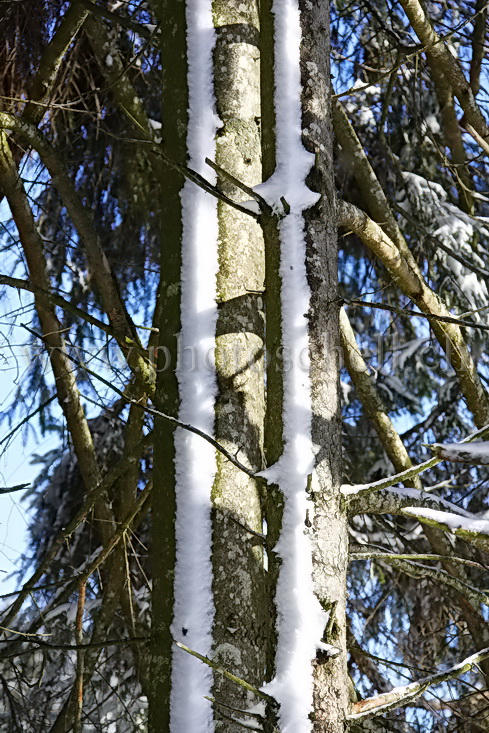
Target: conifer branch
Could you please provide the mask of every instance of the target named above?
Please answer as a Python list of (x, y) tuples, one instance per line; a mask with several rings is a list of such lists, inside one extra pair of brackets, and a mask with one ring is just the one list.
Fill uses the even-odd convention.
[(459, 677), (484, 661), (489, 658), (489, 648), (485, 648), (468, 657), (460, 663), (444, 671), (426, 677), (402, 687), (398, 687), (386, 693), (357, 702), (353, 705), (352, 714), (347, 718), (352, 721), (380, 715), (389, 710), (404, 706), (434, 686)]

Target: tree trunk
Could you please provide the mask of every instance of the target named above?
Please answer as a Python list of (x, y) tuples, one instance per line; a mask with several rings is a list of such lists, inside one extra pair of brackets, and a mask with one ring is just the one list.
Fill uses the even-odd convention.
[[(153, 489), (151, 554), (152, 560), (152, 603), (150, 664), (149, 733), (167, 733), (170, 729), (170, 710), (172, 642), (171, 625), (173, 619), (174, 581), (176, 554), (176, 511), (174, 427), (162, 419), (156, 419), (154, 429), (154, 485)], [(182, 211), (180, 195), (184, 179), (175, 171), (167, 168), (163, 171), (164, 179), (160, 182), (161, 216), (159, 307), (157, 357), (157, 376), (155, 407), (163, 412), (178, 415), (178, 386), (175, 368), (177, 360), (177, 335), (180, 329), (180, 294), (182, 223)], [(155, 11), (161, 26), (161, 56), (163, 71), (162, 116), (162, 133), (165, 147), (172, 152), (173, 159), (181, 163), (186, 163), (186, 138), (188, 95), (185, 3), (167, 0), (155, 5)]]
[(305, 214), (307, 255), (306, 266), (311, 295), (309, 317), (310, 367), (312, 413), (312, 435), (316, 463), (311, 484), (315, 507), (315, 516), (312, 529), (314, 590), (323, 607), (329, 614), (324, 640), (340, 650), (333, 656), (328, 657), (322, 652), (318, 652), (315, 663), (314, 712), (314, 730), (323, 733), (344, 733), (349, 704), (349, 682), (347, 669), (345, 605), (348, 558), (348, 534), (347, 517), (339, 490), (341, 462), (341, 431), (339, 393), (339, 308), (337, 288), (337, 239), (334, 202), (335, 198), (330, 111), (329, 22), (328, 3), (300, 1), (302, 33), (301, 57), (303, 146), (316, 156), (316, 166), (310, 178), (310, 185), (322, 195), (318, 204)]
[[(218, 396), (216, 406), (216, 438), (254, 472), (263, 468), (263, 428), (265, 405), (264, 382), (264, 318), (262, 296), (264, 277), (264, 246), (260, 225), (250, 217), (219, 201), (219, 269), (217, 283), (218, 316), (216, 338), (216, 364), (218, 380)], [(249, 531), (262, 533), (262, 498), (259, 484), (218, 454), (217, 461), (218, 469), (213, 489), (213, 583), (215, 603), (215, 618), (213, 636), (215, 661), (252, 684), (260, 686), (264, 680), (268, 610), (265, 593), (264, 549), (262, 541)], [(258, 3), (254, 0), (243, 3), (215, 0), (213, 8), (216, 37), (214, 60), (214, 77), (217, 111), (222, 124), (217, 136), (216, 163), (250, 187), (261, 181), (260, 131), (260, 88)], [(252, 706), (257, 702), (251, 693), (217, 675), (214, 682), (214, 695), (217, 700), (241, 709)], [(218, 182), (221, 190), (236, 200), (246, 199), (247, 195), (220, 176)], [(241, 727), (220, 718), (217, 705), (216, 730), (238, 733)]]

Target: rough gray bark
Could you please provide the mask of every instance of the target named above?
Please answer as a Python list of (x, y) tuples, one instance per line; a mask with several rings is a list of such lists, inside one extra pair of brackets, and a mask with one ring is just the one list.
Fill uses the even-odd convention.
[[(255, 220), (219, 201), (219, 265), (217, 292), (219, 310), (216, 337), (216, 364), (218, 380), (218, 395), (216, 407), (216, 439), (254, 471), (263, 468), (263, 426), (265, 406), (263, 341), (264, 337), (264, 318), (261, 292), (264, 279), (264, 246), (260, 227)], [(212, 492), (213, 510), (213, 557), (215, 609), (214, 636), (214, 660), (230, 671), (259, 687), (264, 678), (268, 610), (265, 595), (265, 575), (263, 557), (263, 543), (246, 529), (262, 533), (262, 499), (259, 484), (218, 454), (217, 459), (218, 469)], [(223, 124), (217, 135), (216, 163), (248, 186), (261, 182), (260, 131), (259, 127), (260, 105), (259, 30), (257, 1), (215, 0), (213, 7), (216, 36), (215, 59), (215, 90), (218, 114)], [(251, 693), (217, 675), (213, 686), (216, 699), (239, 708), (245, 708), (256, 703)], [(221, 176), (218, 184), (222, 191), (238, 200), (247, 197)], [(217, 712), (215, 729), (238, 733), (241, 727), (221, 718)]]
[(339, 335), (337, 289), (337, 247), (332, 149), (332, 134), (330, 117), (329, 16), (328, 3), (300, 1), (302, 29), (301, 68), (303, 96), (303, 144), (311, 152), (316, 154), (316, 167), (311, 176), (310, 186), (321, 193), (320, 202), (306, 214), (307, 257), (306, 264), (311, 292), (309, 323), (312, 399), (312, 435), (316, 456), (316, 466), (312, 478), (312, 491), (315, 507), (315, 515), (311, 536), (313, 543), (313, 575), (315, 591), (323, 607), (330, 610), (329, 637), (325, 640), (339, 649), (340, 653), (332, 658), (318, 652), (315, 663), (314, 718), (313, 729), (319, 733), (338, 733), (345, 730), (349, 703), (349, 682), (346, 664), (346, 577), (348, 558), (348, 541), (347, 518), (339, 488), (340, 478), (341, 432), (339, 406)]

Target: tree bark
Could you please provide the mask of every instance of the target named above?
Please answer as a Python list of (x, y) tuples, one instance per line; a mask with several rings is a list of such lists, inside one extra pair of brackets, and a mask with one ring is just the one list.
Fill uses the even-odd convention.
[[(216, 439), (253, 470), (263, 469), (263, 427), (265, 407), (264, 380), (264, 318), (262, 296), (264, 277), (264, 251), (263, 238), (259, 223), (219, 201), (219, 270), (217, 280), (218, 318), (216, 336), (216, 364), (218, 383), (218, 395), (216, 405)], [(260, 686), (264, 680), (268, 610), (265, 593), (264, 549), (261, 541), (247, 530), (262, 533), (262, 500), (260, 485), (218, 454), (216, 478), (213, 489), (213, 581), (215, 612), (213, 636), (215, 661), (252, 684)], [(214, 81), (217, 109), (222, 124), (216, 142), (216, 163), (249, 187), (261, 182), (260, 127), (260, 87), (258, 3), (254, 0), (245, 3), (215, 0), (213, 8), (216, 37), (214, 57)], [(214, 694), (217, 700), (242, 709), (255, 705), (257, 701), (250, 692), (218, 675), (214, 681)], [(248, 197), (220, 176), (218, 183), (222, 191), (236, 200)], [(238, 733), (240, 726), (219, 718), (217, 713), (216, 730)]]
[(305, 214), (307, 254), (306, 266), (311, 295), (309, 318), (310, 367), (312, 409), (312, 439), (316, 453), (311, 485), (315, 513), (311, 535), (313, 546), (313, 570), (314, 590), (324, 609), (330, 611), (325, 640), (340, 651), (332, 657), (318, 651), (314, 665), (314, 698), (313, 729), (319, 733), (344, 733), (349, 705), (349, 681), (346, 663), (346, 580), (348, 557), (348, 532), (346, 511), (339, 491), (341, 462), (341, 433), (339, 391), (339, 314), (337, 287), (337, 246), (331, 122), (330, 117), (329, 8), (327, 3), (300, 1), (302, 32), (301, 57), (303, 146), (316, 156), (316, 165), (308, 184), (321, 194), (320, 201)]
[[(173, 619), (174, 581), (176, 554), (176, 511), (174, 427), (165, 420), (156, 418), (154, 429), (154, 480), (152, 514), (152, 603), (150, 664), (149, 733), (167, 733), (170, 729), (170, 710), (172, 641), (171, 624)], [(178, 415), (178, 384), (175, 370), (177, 361), (177, 335), (180, 329), (180, 292), (182, 225), (182, 209), (180, 195), (184, 179), (174, 170), (163, 170), (159, 190), (161, 196), (160, 253), (161, 274), (158, 294), (160, 318), (157, 325), (159, 329), (157, 352), (159, 360), (155, 399), (155, 408), (172, 415)], [(172, 151), (174, 159), (181, 163), (186, 163), (186, 140), (188, 103), (186, 25), (185, 3), (171, 0), (154, 3), (155, 13), (161, 27), (161, 60), (163, 72), (162, 111), (162, 133), (165, 146)], [(167, 355), (170, 361), (169, 369), (166, 363)]]

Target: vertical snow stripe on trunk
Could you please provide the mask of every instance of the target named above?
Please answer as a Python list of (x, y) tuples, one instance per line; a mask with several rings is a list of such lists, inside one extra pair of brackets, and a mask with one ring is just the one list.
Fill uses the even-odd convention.
[(284, 386), (284, 451), (277, 464), (264, 473), (272, 483), (278, 483), (284, 495), (285, 503), (281, 536), (275, 550), (283, 560), (277, 587), (278, 635), (275, 679), (265, 688), (280, 702), (280, 721), (282, 733), (304, 733), (311, 730), (310, 714), (313, 708), (313, 682), (312, 663), (325, 627), (326, 617), (314, 593), (312, 577), (312, 545), (305, 531), (308, 506), (312, 509), (312, 503), (307, 501), (306, 489), (314, 464), (311, 430), (311, 389), (309, 371), (308, 315), (311, 295), (306, 276), (306, 249), (303, 211), (315, 204), (319, 197), (304, 184), (315, 157), (302, 146), (300, 53), (301, 35), (300, 15), (297, 0), (275, 0), (273, 7), (275, 19), (275, 92), (277, 168), (272, 178), (257, 189), (276, 209), (280, 209), (278, 202), (283, 196), (291, 210), (280, 223), (282, 296), (282, 327)]
[[(210, 435), (214, 434), (214, 402), (216, 390), (213, 354), (216, 321), (217, 215), (215, 199), (187, 180), (181, 194), (183, 218), (181, 314), (182, 328), (179, 339), (177, 372), (180, 392), (180, 419), (194, 425)], [(177, 517), (176, 521), (177, 553), (175, 573), (175, 604), (173, 637), (205, 655), (211, 652), (211, 632), (214, 609), (212, 597), (210, 497), (216, 467), (214, 449), (198, 437), (177, 429), (176, 438)], [(218, 121), (214, 111), (214, 100), (212, 80), (212, 54), (215, 41), (210, 0), (187, 0), (187, 20), (189, 119), (187, 143), (190, 166), (211, 181), (212, 176), (204, 161), (206, 157), (213, 159), (215, 154), (215, 137)], [(171, 702), (171, 730), (175, 732), (207, 733), (213, 729), (211, 705), (203, 697), (210, 694), (212, 686), (211, 670), (194, 658), (175, 648), (173, 658), (173, 676)]]

